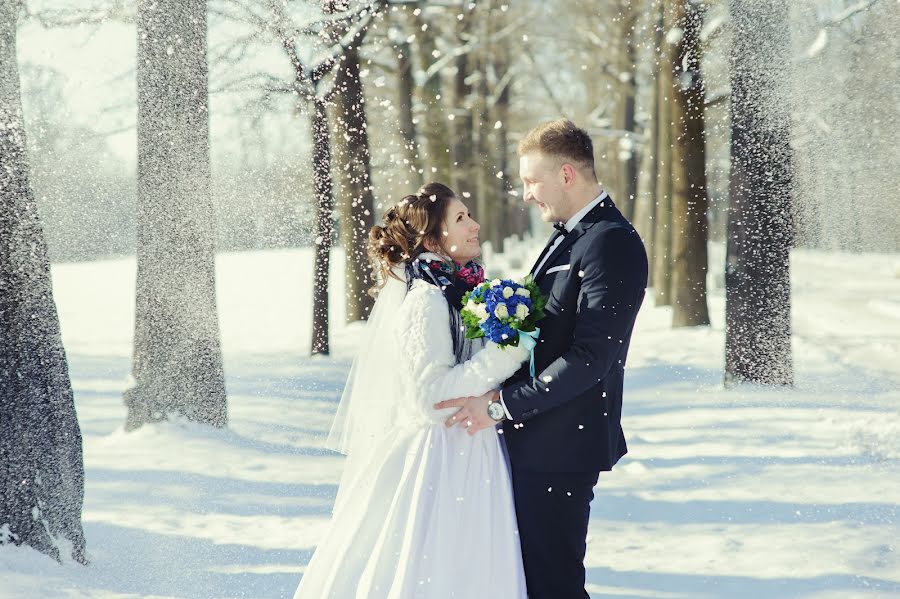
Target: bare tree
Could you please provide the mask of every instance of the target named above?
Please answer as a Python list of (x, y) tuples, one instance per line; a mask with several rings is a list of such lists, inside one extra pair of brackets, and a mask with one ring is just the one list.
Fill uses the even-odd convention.
[[(657, 82), (660, 70), (660, 62), (657, 50), (663, 42), (662, 14), (657, 0), (648, 0), (643, 6), (647, 11), (648, 26), (651, 30), (653, 42), (650, 50), (644, 52), (646, 64), (641, 72), (644, 91), (639, 97), (646, 100), (646, 107), (641, 110), (647, 115), (641, 144), (637, 191), (632, 222), (640, 235), (647, 249), (651, 266), (656, 262), (655, 216), (657, 199), (657, 185), (659, 164), (658, 157), (658, 141), (660, 133), (660, 105), (661, 89)], [(649, 284), (652, 288), (656, 284), (653, 278), (655, 270), (651, 268), (649, 272)]]
[(123, 395), (128, 411), (126, 428), (130, 430), (177, 413), (190, 419), (219, 427), (227, 425), (226, 397), (215, 292), (214, 249), (214, 215), (210, 187), (207, 34), (206, 2), (202, 0), (139, 0), (137, 9), (138, 191), (137, 275), (134, 353), (132, 368), (135, 383)]
[(351, 322), (366, 319), (375, 301), (369, 294), (371, 270), (367, 253), (368, 233), (373, 224), (374, 201), (366, 108), (360, 71), (359, 45), (362, 41), (363, 31), (346, 49), (336, 70), (335, 90), (336, 100), (336, 116), (335, 123), (338, 143), (339, 169), (342, 175), (342, 195), (338, 203), (341, 217), (341, 227), (345, 256), (346, 321)]
[(621, 90), (620, 126), (624, 134), (619, 140), (620, 152), (625, 154), (625, 158), (620, 158), (621, 178), (621, 205), (625, 216), (630, 220), (634, 219), (637, 196), (638, 160), (635, 148), (635, 136), (637, 128), (636, 115), (636, 102), (637, 96), (636, 77), (639, 41), (636, 29), (639, 16), (639, 5), (627, 0), (620, 4), (619, 8), (622, 36), (620, 58), (618, 69), (620, 74)]
[(731, 171), (727, 242), (726, 286), (726, 382), (749, 382), (788, 385), (793, 381), (791, 343), (789, 250), (792, 246), (790, 117), (785, 89), (787, 72), (791, 60), (789, 49), (788, 5), (784, 0), (732, 0), (730, 8), (734, 31), (731, 52)]
[(422, 109), (422, 117), (419, 132), (424, 138), (424, 146), (426, 151), (424, 180), (451, 180), (451, 163), (449, 151), (449, 130), (446, 117), (443, 80), (439, 70), (435, 72), (432, 68), (436, 58), (442, 57), (435, 41), (440, 34), (435, 19), (428, 18), (420, 8), (415, 15), (418, 68), (423, 75), (417, 82), (416, 90), (419, 104)]
[(314, 94), (311, 103), (311, 129), (313, 137), (313, 152), (312, 156), (316, 202), (315, 231), (315, 250), (313, 274), (313, 325), (311, 347), (311, 353), (326, 355), (330, 354), (329, 321), (329, 292), (328, 287), (330, 263), (330, 251), (333, 241), (333, 226), (332, 213), (334, 208), (333, 187), (330, 170), (331, 158), (327, 114), (327, 101)]
[(404, 155), (407, 162), (407, 171), (412, 179), (413, 186), (418, 187), (424, 183), (423, 174), (424, 174), (417, 135), (416, 121), (413, 110), (415, 83), (412, 58), (413, 50), (412, 45), (404, 39), (397, 42), (398, 107), (400, 113), (399, 122), (399, 127), (403, 142)]
[(47, 248), (29, 178), (16, 48), (17, 25), (22, 5), (18, 0), (0, 4), (0, 181), (0, 546), (8, 543), (27, 545), (60, 561), (62, 549), (79, 563), (85, 563), (85, 541), (81, 520), (84, 486), (82, 442), (52, 288)]
[(673, 327), (709, 325), (706, 290), (708, 226), (707, 217), (708, 199), (706, 175), (706, 162), (704, 112), (705, 92), (700, 63), (701, 42), (700, 36), (705, 8), (700, 4), (686, 0), (675, 0), (674, 22), (681, 34), (676, 44), (672, 109), (675, 135), (672, 162), (672, 275), (671, 280), (673, 315)]
[(673, 86), (674, 48), (668, 38), (673, 24), (670, 0), (663, 2), (663, 26), (664, 38), (660, 47), (660, 63), (658, 79), (658, 122), (656, 200), (654, 242), (655, 258), (653, 266), (654, 294), (656, 306), (671, 305), (672, 225), (672, 196), (673, 184), (672, 177), (673, 149)]
[[(331, 173), (331, 150), (329, 138), (327, 110), (333, 96), (327, 90), (324, 94), (319, 90), (338, 57), (336, 53), (328, 55), (316, 65), (308, 65), (303, 62), (298, 52), (297, 43), (298, 28), (290, 21), (281, 3), (272, 1), (271, 6), (274, 22), (272, 29), (293, 69), (293, 80), (287, 91), (296, 95), (306, 103), (310, 118), (313, 151), (312, 160), (315, 195), (315, 210), (313, 285), (312, 290), (313, 310), (311, 354), (330, 354), (329, 331), (329, 289), (330, 252), (333, 242), (334, 231), (332, 215), (334, 207), (333, 185)], [(320, 23), (319, 27), (327, 28), (324, 37), (331, 38), (331, 23)]]

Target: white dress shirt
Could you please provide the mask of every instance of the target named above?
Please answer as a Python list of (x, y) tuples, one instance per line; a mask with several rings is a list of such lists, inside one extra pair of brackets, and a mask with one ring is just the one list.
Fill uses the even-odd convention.
[[(604, 190), (599, 195), (570, 218), (564, 225), (567, 232), (571, 232), (578, 223), (592, 210), (609, 196)], [(566, 235), (559, 234), (553, 245), (546, 253), (543, 258), (534, 271), (535, 274), (539, 272), (546, 261), (550, 258), (557, 248), (562, 242)], [(500, 394), (500, 403), (504, 410), (507, 419), (513, 420), (504, 402), (501, 389)]]

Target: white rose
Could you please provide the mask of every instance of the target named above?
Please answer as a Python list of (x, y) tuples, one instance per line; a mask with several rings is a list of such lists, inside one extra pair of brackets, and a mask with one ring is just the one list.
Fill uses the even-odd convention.
[(510, 287), (508, 287), (508, 286), (503, 288), (503, 296), (506, 300), (507, 299), (511, 298), (514, 294), (514, 290)]
[(526, 298), (530, 298), (530, 292), (528, 289), (524, 288), (520, 288), (516, 290), (515, 294)]
[(496, 317), (501, 319), (509, 317), (508, 306), (504, 303), (498, 303), (495, 308), (494, 313)]
[(519, 304), (516, 308), (516, 317), (520, 320), (525, 320), (530, 312), (529, 308), (524, 304)]
[(480, 323), (484, 324), (483, 323), (487, 321), (489, 317), (486, 306), (485, 304), (476, 304), (476, 305), (473, 311), (475, 315), (479, 318)]
[(493, 279), (491, 282), (491, 286), (493, 287), (497, 287), (501, 285), (502, 281), (498, 278), (497, 279)]

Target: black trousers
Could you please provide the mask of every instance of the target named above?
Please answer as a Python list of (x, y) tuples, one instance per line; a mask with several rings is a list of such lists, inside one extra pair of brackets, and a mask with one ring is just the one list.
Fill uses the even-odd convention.
[(585, 575), (584, 560), (586, 549), (586, 540), (593, 489), (600, 473), (548, 473), (513, 470), (512, 476), (515, 505), (529, 599), (584, 599), (590, 597), (585, 590)]

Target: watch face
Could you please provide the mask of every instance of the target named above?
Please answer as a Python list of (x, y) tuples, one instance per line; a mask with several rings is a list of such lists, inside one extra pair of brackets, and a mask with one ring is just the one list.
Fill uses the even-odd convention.
[(498, 421), (503, 420), (505, 416), (505, 412), (499, 402), (495, 402), (488, 405), (488, 414), (493, 420)]

